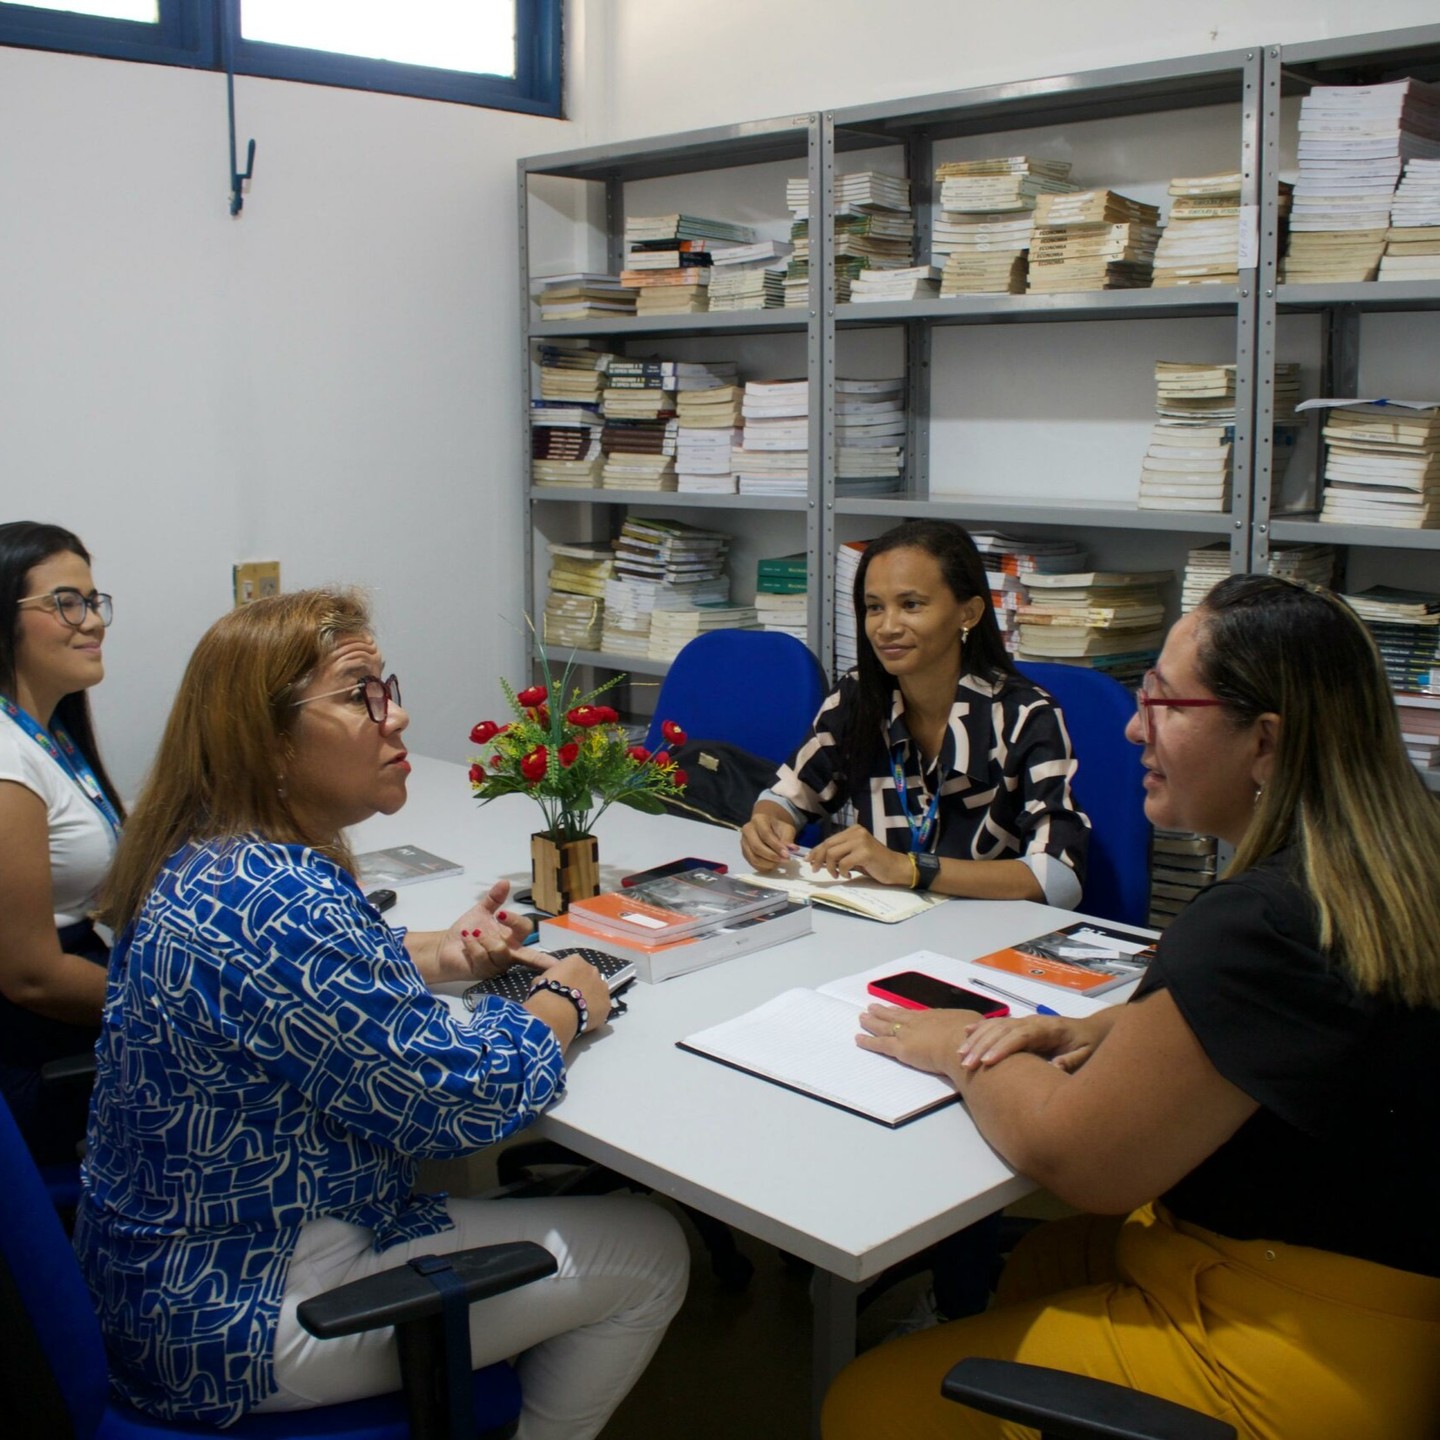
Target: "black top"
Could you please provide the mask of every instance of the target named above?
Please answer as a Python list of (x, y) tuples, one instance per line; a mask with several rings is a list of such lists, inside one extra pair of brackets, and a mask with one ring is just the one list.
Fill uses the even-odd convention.
[(1349, 1255), (1440, 1278), (1440, 1050), (1440, 1010), (1406, 1008), (1358, 993), (1333, 957), (1319, 950), (1318, 916), (1293, 851), (1283, 851), (1245, 873), (1203, 891), (1171, 925), (1135, 998), (1166, 987), (1216, 1070), (1262, 1106), (1237, 1133), (1161, 1198), (1178, 1217), (1234, 1239), (1275, 1239)]

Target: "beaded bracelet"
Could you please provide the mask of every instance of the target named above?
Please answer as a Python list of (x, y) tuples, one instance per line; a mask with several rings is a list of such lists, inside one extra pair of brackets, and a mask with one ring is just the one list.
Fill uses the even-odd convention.
[(584, 1033), (588, 1029), (589, 1011), (583, 994), (578, 988), (566, 985), (562, 982), (553, 978), (539, 978), (532, 985), (527, 998), (531, 998), (543, 991), (549, 991), (568, 999), (576, 1010), (579, 1022), (577, 1036)]

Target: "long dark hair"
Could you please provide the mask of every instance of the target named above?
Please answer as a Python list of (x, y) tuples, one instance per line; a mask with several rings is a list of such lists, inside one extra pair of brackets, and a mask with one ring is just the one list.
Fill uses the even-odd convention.
[(1368, 629), (1344, 601), (1328, 591), (1265, 575), (1237, 575), (1217, 583), (1198, 609), (1197, 658), (1199, 677), (1241, 726), (1268, 712), (1281, 717), (1273, 765), (1228, 873), (1239, 874), (1286, 846), (1296, 846), (1320, 917), (1322, 946), (1336, 955), (1360, 990), (1417, 1005), (1440, 1006), (1440, 903), (1432, 871), (1440, 846), (1440, 808), (1406, 754), (1383, 661)]
[(978, 596), (984, 602), (981, 616), (970, 632), (961, 653), (962, 672), (992, 681), (1018, 676), (1006, 652), (995, 615), (984, 563), (969, 533), (957, 523), (938, 520), (908, 520), (867, 544), (855, 576), (853, 598), (858, 646), (856, 701), (842, 747), (844, 774), (852, 788), (868, 775), (890, 712), (895, 683), (885, 670), (865, 636), (865, 589), (869, 566), (876, 556), (902, 548), (920, 549), (937, 560), (946, 586), (960, 603)]
[[(18, 602), (25, 597), (29, 572), (48, 559), (63, 553), (75, 554), (89, 566), (92, 558), (77, 536), (60, 526), (28, 521), (0, 523), (0, 693), (18, 703), (16, 667), (20, 613)], [(84, 756), (117, 812), (124, 818), (124, 806), (100, 758), (86, 690), (66, 694), (57, 705), (51, 722), (58, 722)]]

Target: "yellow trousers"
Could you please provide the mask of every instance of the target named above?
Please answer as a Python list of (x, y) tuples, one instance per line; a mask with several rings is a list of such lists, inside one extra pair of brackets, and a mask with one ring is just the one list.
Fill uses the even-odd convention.
[(864, 1354), (838, 1377), (826, 1398), (822, 1427), (825, 1440), (1031, 1440), (1036, 1431), (986, 1416), (940, 1398), (940, 1381), (956, 1360), (973, 1355), (1012, 1359), (1105, 1379), (1176, 1401), (1234, 1424), (1242, 1440), (1436, 1440), (1440, 1435), (1440, 1281), (1330, 1252), (1263, 1241), (1235, 1241), (1173, 1219), (1160, 1206), (1147, 1206), (1126, 1218), (1076, 1217), (1041, 1227), (1018, 1246), (1004, 1274), (995, 1307), (985, 1314), (907, 1336)]

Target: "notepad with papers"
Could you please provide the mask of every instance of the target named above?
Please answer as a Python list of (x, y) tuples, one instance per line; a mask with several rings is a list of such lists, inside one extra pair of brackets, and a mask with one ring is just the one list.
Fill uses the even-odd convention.
[(898, 970), (915, 969), (947, 977), (957, 962), (931, 952), (921, 951), (816, 989), (795, 988), (736, 1018), (680, 1040), (679, 1047), (892, 1128), (897, 1127), (956, 1101), (959, 1097), (949, 1080), (907, 1067), (894, 1059), (861, 1049), (854, 1040), (860, 1029), (859, 1014), (872, 1000), (864, 988), (867, 981)]

